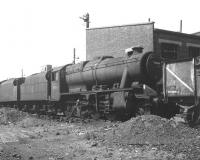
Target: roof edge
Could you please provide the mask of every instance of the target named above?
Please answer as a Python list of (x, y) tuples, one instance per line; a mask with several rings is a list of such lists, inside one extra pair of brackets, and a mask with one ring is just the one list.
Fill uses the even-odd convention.
[(92, 30), (99, 29), (112, 28), (121, 27), (130, 26), (134, 26), (147, 25), (152, 24), (153, 26), (155, 22), (143, 22), (145, 23), (141, 23), (129, 24), (120, 25), (106, 26), (98, 27), (90, 28), (86, 28), (86, 30)]
[(154, 31), (159, 31), (157, 32), (161, 31), (159, 32), (172, 33), (178, 35), (186, 36), (194, 38), (200, 39), (200, 36), (198, 35), (186, 33), (175, 31), (168, 30), (156, 28), (154, 28)]

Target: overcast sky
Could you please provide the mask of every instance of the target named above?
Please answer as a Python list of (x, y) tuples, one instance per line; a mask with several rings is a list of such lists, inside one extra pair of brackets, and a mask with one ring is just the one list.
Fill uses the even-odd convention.
[(188, 33), (192, 33), (200, 31), (200, 20), (199, 9), (200, 5), (197, 0), (189, 0), (187, 1), (181, 0), (112, 0), (33, 0), (0, 0), (0, 80), (21, 76), (22, 67), (26, 76), (40, 71), (41, 67), (46, 64), (51, 64), (54, 66), (60, 66), (72, 62), (73, 58), (73, 48), (77, 48), (77, 56), (79, 56), (80, 60), (85, 60), (86, 54), (85, 49), (86, 45), (85, 24), (79, 17), (88, 12), (90, 15), (91, 27), (97, 27), (114, 25), (131, 24), (144, 22), (148, 22), (148, 18), (155, 22), (155, 27), (174, 31), (178, 31), (180, 19), (183, 19), (183, 32)]

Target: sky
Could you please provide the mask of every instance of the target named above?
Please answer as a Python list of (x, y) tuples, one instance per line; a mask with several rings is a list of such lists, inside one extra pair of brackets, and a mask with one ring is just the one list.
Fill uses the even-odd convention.
[(155, 23), (155, 27), (174, 31), (179, 31), (180, 20), (183, 20), (183, 32), (188, 33), (192, 33), (200, 31), (200, 17), (199, 12), (200, 2), (197, 0), (141, 0), (0, 0), (0, 81), (8, 78), (19, 77), (22, 75), (22, 69), (25, 76), (42, 71), (41, 70), (42, 66), (49, 64), (56, 66), (60, 66), (73, 62), (73, 48), (76, 48), (76, 54), (79, 58), (78, 61), (83, 61), (86, 57), (86, 36), (85, 23), (79, 18), (88, 12), (90, 15), (90, 27), (98, 27), (116, 25), (131, 24), (147, 22), (149, 17)]

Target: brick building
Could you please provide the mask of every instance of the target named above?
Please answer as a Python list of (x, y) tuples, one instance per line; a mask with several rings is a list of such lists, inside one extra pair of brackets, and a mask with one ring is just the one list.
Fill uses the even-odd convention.
[(195, 56), (200, 54), (200, 36), (192, 34), (188, 34), (159, 29), (154, 28), (154, 22), (150, 22), (148, 23), (136, 24), (128, 25), (116, 26), (96, 28), (90, 28), (86, 30), (86, 60), (90, 60), (96, 57), (105, 56), (121, 57), (125, 55), (125, 49), (129, 48), (133, 46), (138, 46), (138, 45), (143, 47), (145, 52), (153, 52), (156, 54), (158, 54), (164, 58), (169, 59), (180, 59)]

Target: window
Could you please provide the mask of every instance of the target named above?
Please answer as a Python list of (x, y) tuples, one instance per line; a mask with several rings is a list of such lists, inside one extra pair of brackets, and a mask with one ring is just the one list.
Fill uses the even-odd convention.
[(178, 49), (178, 45), (177, 44), (169, 43), (161, 43), (161, 56), (166, 59), (176, 59), (177, 57)]
[(56, 81), (59, 80), (59, 72), (53, 72), (52, 75), (52, 81)]
[(189, 46), (188, 48), (189, 56), (190, 57), (196, 57), (200, 55), (200, 48), (198, 47)]

